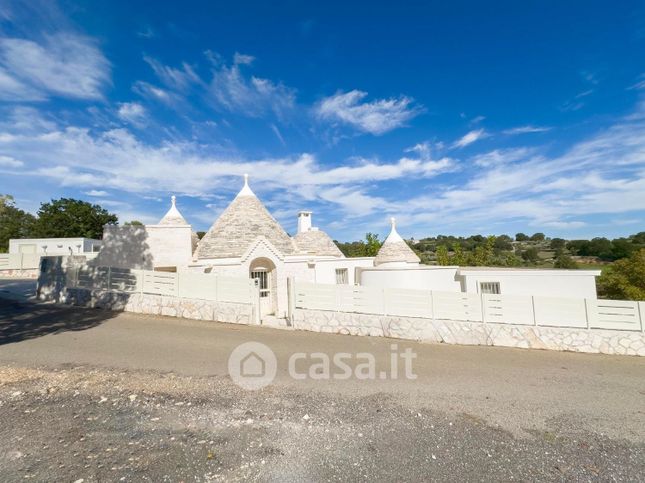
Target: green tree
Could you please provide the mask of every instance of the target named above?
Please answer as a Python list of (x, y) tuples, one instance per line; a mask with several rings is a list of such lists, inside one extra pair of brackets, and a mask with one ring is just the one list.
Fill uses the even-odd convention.
[(564, 253), (560, 252), (557, 256), (554, 262), (554, 268), (563, 269), (577, 269), (578, 265), (574, 259), (570, 256)]
[(370, 257), (376, 256), (382, 244), (379, 238), (378, 234), (370, 233), (366, 233), (365, 238), (365, 256)]
[(81, 237), (101, 239), (104, 225), (112, 225), (117, 224), (118, 218), (100, 206), (83, 201), (69, 198), (63, 198), (42, 204), (38, 212), (38, 219), (36, 223), (35, 230), (39, 237), (47, 238), (66, 237)]
[(636, 300), (641, 301), (645, 300), (645, 249), (641, 249), (633, 253), (630, 257), (619, 260), (604, 269), (598, 280), (598, 284), (599, 294), (603, 297), (614, 299)]
[(530, 237), (530, 241), (544, 241), (545, 239), (545, 234), (540, 232), (537, 232)]
[(131, 220), (133, 221), (123, 223), (126, 226), (142, 226), (145, 225), (141, 222), (137, 220)]
[(441, 245), (437, 247), (436, 252), (435, 251), (436, 260), (439, 265), (446, 266), (450, 264), (450, 258), (449, 256), (447, 247), (445, 245)]
[(523, 251), (521, 254), (522, 259), (530, 263), (536, 263), (539, 259), (539, 255), (538, 251), (534, 246)]
[[(206, 232), (204, 231), (197, 231), (196, 233), (198, 237), (200, 240), (205, 236)], [(338, 246), (338, 242), (334, 242), (337, 244)]]
[(520, 232), (515, 235), (515, 240), (519, 242), (526, 241), (530, 240), (529, 239), (529, 237), (525, 234)]
[(550, 248), (556, 250), (560, 250), (564, 248), (565, 248), (566, 244), (566, 240), (565, 240), (561, 238), (553, 238), (550, 243)]
[(12, 195), (0, 195), (0, 253), (4, 253), (8, 251), (9, 244), (9, 240), (13, 238), (28, 238), (33, 235), (33, 232), (35, 220), (34, 216), (16, 207)]
[(454, 254), (451, 261), (452, 261), (454, 265), (462, 266), (466, 265), (467, 258), (463, 251), (461, 246), (459, 243), (455, 243), (452, 248), (453, 248), (453, 252)]

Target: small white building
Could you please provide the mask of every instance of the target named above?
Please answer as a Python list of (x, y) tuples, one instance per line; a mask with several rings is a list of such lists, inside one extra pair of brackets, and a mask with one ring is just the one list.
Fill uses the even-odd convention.
[(94, 239), (86, 238), (47, 238), (25, 239), (9, 239), (9, 254), (28, 254), (51, 255), (55, 256), (60, 255), (73, 255), (98, 252), (102, 245), (102, 241)]
[(543, 296), (597, 298), (595, 278), (601, 274), (600, 270), (571, 270), (549, 269), (482, 267), (433, 266), (419, 264), (419, 259), (397, 232), (393, 218), (391, 232), (378, 253), (373, 267), (360, 268), (356, 279), (360, 285), (378, 287), (494, 294)]

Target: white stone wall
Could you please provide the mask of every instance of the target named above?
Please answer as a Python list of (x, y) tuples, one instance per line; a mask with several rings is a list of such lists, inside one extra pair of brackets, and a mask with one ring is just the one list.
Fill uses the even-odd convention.
[(383, 316), (340, 312), (300, 309), (296, 309), (293, 315), (292, 326), (297, 329), (340, 334), (381, 336), (429, 342), (470, 345), (483, 345), (580, 352), (645, 356), (645, 332), (615, 330), (579, 329), (552, 328), (506, 324), (481, 323), (394, 316)]
[(220, 302), (156, 295), (67, 288), (61, 302), (80, 306), (153, 315), (180, 317), (191, 319), (243, 324), (249, 325), (254, 323), (254, 307), (250, 304)]
[(38, 278), (39, 270), (37, 269), (23, 269), (25, 270), (17, 269), (0, 269), (0, 278), (23, 278), (36, 279)]

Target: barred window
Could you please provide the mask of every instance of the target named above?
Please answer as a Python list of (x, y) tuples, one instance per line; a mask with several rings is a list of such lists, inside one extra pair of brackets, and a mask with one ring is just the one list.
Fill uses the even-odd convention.
[(347, 284), (349, 283), (348, 278), (348, 269), (346, 268), (340, 268), (342, 269), (337, 269), (335, 270), (336, 276), (336, 284)]
[(500, 283), (498, 282), (480, 282), (480, 293), (485, 294), (500, 294)]

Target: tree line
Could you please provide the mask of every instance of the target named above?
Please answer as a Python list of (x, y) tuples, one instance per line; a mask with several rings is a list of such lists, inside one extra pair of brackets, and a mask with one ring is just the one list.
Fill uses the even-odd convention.
[(102, 239), (103, 226), (107, 224), (118, 224), (118, 217), (98, 205), (70, 198), (62, 198), (41, 203), (39, 210), (35, 216), (16, 207), (14, 199), (11, 195), (0, 195), (0, 252), (7, 252), (10, 238), (67, 238), (80, 237)]

